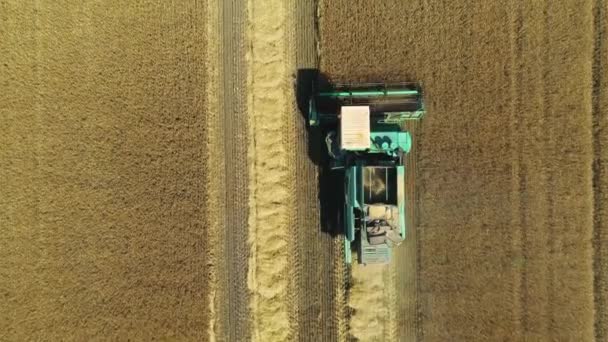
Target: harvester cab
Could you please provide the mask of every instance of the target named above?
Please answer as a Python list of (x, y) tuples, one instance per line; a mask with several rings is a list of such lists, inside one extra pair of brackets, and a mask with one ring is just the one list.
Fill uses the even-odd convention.
[(406, 174), (405, 155), (410, 152), (412, 145), (412, 135), (403, 128), (406, 120), (419, 120), (424, 114), (423, 96), (419, 85), (414, 83), (389, 84), (336, 85), (328, 91), (315, 91), (309, 100), (308, 107), (309, 126), (321, 128), (324, 133), (327, 152), (330, 157), (330, 169), (344, 171), (344, 206), (341, 220), (344, 226), (345, 259), (348, 263), (352, 262), (352, 248), (356, 249), (359, 263), (364, 264), (389, 263), (391, 258), (391, 248), (401, 243), (406, 237), (406, 215), (405, 172)]

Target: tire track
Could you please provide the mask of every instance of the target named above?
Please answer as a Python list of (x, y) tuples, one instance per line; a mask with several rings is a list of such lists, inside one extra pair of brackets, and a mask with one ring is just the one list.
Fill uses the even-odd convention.
[(248, 258), (249, 254), (248, 235), (248, 182), (249, 174), (246, 156), (248, 143), (247, 134), (248, 125), (246, 95), (243, 91), (246, 87), (245, 40), (245, 27), (247, 15), (247, 4), (245, 0), (219, 1), (221, 24), (220, 38), (222, 43), (220, 54), (222, 63), (221, 80), (221, 125), (224, 162), (223, 175), (224, 179), (223, 208), (223, 221), (217, 229), (224, 229), (223, 253), (219, 254), (224, 256), (222, 271), (218, 278), (220, 289), (224, 289), (218, 295), (218, 314), (222, 320), (217, 339), (234, 341), (250, 339), (249, 312), (249, 293), (247, 285)]
[(209, 278), (209, 326), (207, 334), (209, 342), (215, 342), (219, 337), (224, 341), (222, 316), (217, 313), (223, 312), (219, 308), (223, 305), (225, 296), (221, 296), (221, 291), (218, 285), (224, 285), (218, 281), (223, 277), (223, 262), (221, 257), (224, 253), (223, 243), (226, 235), (222, 224), (224, 216), (223, 209), (223, 192), (225, 180), (222, 172), (225, 168), (223, 155), (212, 148), (222, 139), (222, 106), (219, 93), (220, 88), (222, 63), (221, 56), (221, 48), (220, 5), (217, 0), (213, 0), (206, 3), (208, 20), (206, 29), (208, 38), (207, 53), (208, 58), (206, 95), (208, 114), (208, 124), (205, 151), (205, 157), (208, 162), (208, 168), (204, 177), (208, 194), (205, 211), (208, 222), (207, 232), (209, 245), (208, 258), (207, 264), (210, 265)]

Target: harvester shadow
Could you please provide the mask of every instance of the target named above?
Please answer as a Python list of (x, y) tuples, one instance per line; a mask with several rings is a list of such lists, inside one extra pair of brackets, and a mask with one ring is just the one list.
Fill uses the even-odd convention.
[[(326, 151), (325, 136), (332, 127), (311, 127), (307, 126), (308, 134), (308, 156), (313, 163), (317, 166), (318, 174), (318, 198), (320, 206), (320, 211), (319, 216), (321, 227), (321, 231), (332, 236), (343, 235), (344, 231), (341, 217), (344, 206), (344, 172), (341, 170), (331, 170), (329, 167), (330, 158)], [(325, 90), (331, 87), (327, 77), (321, 73), (316, 69), (299, 69), (297, 73), (295, 89), (297, 105), (300, 113), (303, 117), (305, 122), (308, 122), (309, 101), (310, 97), (314, 95), (316, 89), (321, 89)]]

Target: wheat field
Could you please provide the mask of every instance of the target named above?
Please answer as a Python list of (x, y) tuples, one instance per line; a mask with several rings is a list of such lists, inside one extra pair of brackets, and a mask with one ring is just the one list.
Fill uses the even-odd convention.
[[(0, 341), (48, 340), (309, 341), (604, 341), (608, 339), (608, 211), (607, 200), (608, 86), (605, 0), (559, 1), (312, 0), (106, 1), (7, 1), (0, 1)], [(338, 82), (421, 81), (428, 113), (421, 122), (408, 124), (416, 145), (407, 160), (408, 240), (393, 252), (394, 264), (377, 268), (344, 265), (342, 237), (332, 224), (341, 180), (326, 173), (319, 155), (323, 138), (308, 133), (298, 93), (300, 73), (317, 69), (327, 79)]]

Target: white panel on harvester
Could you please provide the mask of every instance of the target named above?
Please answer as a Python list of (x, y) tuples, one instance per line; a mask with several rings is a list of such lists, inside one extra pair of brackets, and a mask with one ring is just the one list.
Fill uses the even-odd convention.
[(370, 110), (369, 106), (341, 106), (340, 135), (341, 148), (345, 150), (364, 150), (370, 148)]

